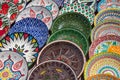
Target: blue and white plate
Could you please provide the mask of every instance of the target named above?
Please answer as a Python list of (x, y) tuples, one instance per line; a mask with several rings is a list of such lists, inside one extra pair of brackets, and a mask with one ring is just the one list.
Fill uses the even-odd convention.
[(47, 40), (49, 32), (48, 33), (48, 29), (44, 22), (43, 22), (40, 20), (36, 18), (25, 18), (17, 22), (13, 25), (9, 31), (8, 35), (9, 33), (9, 35), (15, 32), (25, 32), (32, 35), (38, 42), (39, 46), (39, 48), (43, 47)]

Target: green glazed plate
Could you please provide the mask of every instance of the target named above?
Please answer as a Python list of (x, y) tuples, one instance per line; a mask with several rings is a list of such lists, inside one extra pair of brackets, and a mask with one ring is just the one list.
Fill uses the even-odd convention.
[(90, 23), (88, 19), (83, 15), (75, 12), (70, 12), (63, 14), (57, 17), (53, 23), (52, 27), (51, 28), (52, 33), (53, 33), (60, 29), (65, 28), (71, 28), (76, 29), (83, 33), (87, 38), (88, 39), (90, 35), (91, 31), (92, 28)]
[(66, 29), (62, 29), (56, 32), (50, 36), (47, 42), (48, 43), (49, 43), (56, 40), (67, 40), (71, 41), (75, 43), (79, 46), (80, 46), (80, 47), (83, 51), (86, 56), (88, 51), (89, 45), (88, 40), (86, 38), (82, 33), (77, 31), (78, 30), (67, 28)]

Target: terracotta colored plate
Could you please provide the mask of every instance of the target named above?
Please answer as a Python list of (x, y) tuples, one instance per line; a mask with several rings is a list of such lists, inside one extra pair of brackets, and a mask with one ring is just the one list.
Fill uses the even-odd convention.
[(95, 57), (90, 58), (85, 67), (84, 74), (84, 76), (85, 80), (89, 77), (92, 76), (99, 74), (108, 74), (114, 76), (118, 78), (120, 78), (120, 55), (118, 54), (106, 52), (105, 53), (101, 53), (94, 56)]
[(27, 73), (28, 71), (27, 64), (24, 58), (17, 53), (9, 51), (3, 51), (5, 52), (0, 52), (0, 66), (1, 64), (0, 69), (0, 80), (11, 80), (9, 79), (16, 80), (26, 80), (27, 78)]
[(97, 10), (98, 12), (104, 9), (111, 8), (120, 8), (120, 1), (118, 0), (100, 0), (100, 1), (97, 6)]
[(93, 28), (93, 30), (91, 32), (91, 40), (92, 42), (99, 37), (101, 37), (107, 35), (116, 35), (120, 36), (120, 23), (114, 22), (110, 21), (112, 22), (105, 22)]
[(84, 54), (81, 48), (74, 43), (70, 41), (62, 40), (56, 40), (58, 41), (54, 41), (48, 44), (41, 50), (37, 59), (37, 64), (38, 64), (45, 61), (50, 60), (58, 60), (62, 61), (66, 63), (70, 66), (71, 66), (71, 67), (75, 72), (78, 78), (80, 77), (83, 72), (85, 62), (86, 62)]
[(102, 10), (95, 16), (94, 20), (94, 24), (95, 26), (101, 22), (102, 21), (106, 19), (113, 19), (120, 20), (120, 10), (116, 8), (107, 8), (109, 9)]
[(10, 22), (11, 24), (15, 21), (18, 14), (18, 10), (16, 5), (14, 3), (10, 2), (4, 2), (0, 1), (0, 14), (4, 14), (6, 16), (10, 19)]
[(83, 51), (86, 56), (88, 51), (89, 45), (88, 40), (86, 38), (82, 33), (77, 31), (73, 29), (62, 29), (58, 31), (51, 35), (48, 40), (48, 43), (56, 40), (67, 40), (71, 41), (75, 43), (79, 46), (80, 46), (80, 47)]
[(27, 1), (25, 0), (2, 0), (0, 1), (9, 2), (13, 2), (17, 7), (19, 12), (23, 10), (25, 8)]
[(103, 74), (96, 74), (98, 75), (91, 76), (86, 79), (89, 80), (120, 80), (120, 79), (119, 79), (116, 77), (111, 75)]
[(65, 5), (61, 10), (60, 9), (59, 15), (69, 12), (76, 12), (82, 14), (87, 18), (88, 18), (89, 22), (92, 24), (93, 24), (94, 16), (95, 16), (94, 13), (89, 6), (85, 5), (87, 4), (79, 3), (75, 2), (75, 3)]
[(91, 57), (96, 54), (98, 54), (102, 52), (107, 52), (110, 46), (114, 45), (115, 46), (120, 46), (120, 36), (110, 35), (105, 35), (107, 36), (100, 37), (94, 41), (92, 43), (89, 49), (89, 57)]
[(51, 61), (46, 61), (40, 64), (34, 68), (28, 77), (28, 79), (26, 80), (77, 80), (75, 73), (70, 66), (67, 65), (67, 64), (60, 61), (54, 60), (49, 60)]
[(46, 42), (48, 38), (49, 32), (48, 34), (48, 29), (44, 22), (43, 22), (40, 20), (36, 18), (25, 18), (17, 22), (13, 25), (9, 31), (9, 36), (11, 33), (18, 32), (23, 32), (27, 33), (31, 35), (38, 41), (39, 47), (39, 48), (43, 47)]
[(35, 18), (42, 20), (47, 26), (49, 30), (52, 24), (52, 20), (53, 21), (51, 13), (49, 12), (50, 11), (45, 8), (41, 6), (32, 6), (34, 7), (29, 7), (23, 10), (18, 16), (16, 20), (17, 21), (21, 20), (21, 19), (29, 17), (34, 18)]
[(10, 21), (5, 15), (1, 14), (0, 14), (0, 40), (4, 37), (5, 37), (8, 32), (8, 31), (10, 27)]
[(76, 29), (83, 33), (87, 38), (89, 38), (91, 31), (92, 28), (89, 21), (88, 20), (84, 15), (78, 13), (72, 12), (68, 12), (70, 13), (66, 13), (61, 15), (57, 17), (53, 23), (52, 27), (51, 28), (52, 33), (56, 32), (56, 31), (61, 29), (64, 28), (71, 28)]
[(0, 45), (1, 43), (0, 48), (1, 51), (8, 50), (13, 51), (18, 53), (26, 59), (28, 67), (31, 68), (35, 62), (37, 58), (39, 50), (39, 46), (37, 40), (32, 36), (26, 33), (21, 32), (17, 33), (14, 33), (10, 35), (8, 35), (0, 41)]
[(59, 11), (58, 5), (53, 1), (51, 0), (35, 0), (33, 1), (27, 5), (27, 7), (36, 6), (42, 6), (48, 9), (51, 13), (53, 17), (54, 20), (57, 16)]

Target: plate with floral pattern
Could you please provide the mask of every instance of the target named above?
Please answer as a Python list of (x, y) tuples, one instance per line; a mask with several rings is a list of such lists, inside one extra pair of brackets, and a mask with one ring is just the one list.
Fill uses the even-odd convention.
[(50, 11), (45, 8), (41, 6), (32, 6), (34, 7), (29, 7), (25, 9), (20, 13), (19, 14), (16, 20), (16, 22), (24, 18), (31, 17), (32, 18), (36, 18), (42, 20), (47, 26), (49, 30), (52, 24), (53, 19), (51, 13), (49, 12)]
[(89, 6), (85, 5), (87, 4), (79, 3), (75, 2), (75, 3), (65, 5), (59, 12), (59, 16), (60, 15), (64, 13), (71, 12), (76, 12), (82, 14), (88, 19), (92, 26), (95, 14), (94, 13)]
[(38, 57), (37, 60), (37, 64), (41, 63), (45, 61), (52, 60), (57, 60), (62, 61), (69, 65), (75, 72), (78, 78), (82, 75), (84, 67), (85, 62), (86, 62), (84, 54), (82, 50), (79, 46), (74, 43), (70, 41), (64, 40), (57, 40), (55, 41), (54, 41), (48, 44), (44, 47), (43, 48), (40, 52)]
[(13, 2), (17, 7), (19, 12), (23, 10), (25, 8), (27, 1), (25, 0), (2, 0), (0, 1), (9, 2)]
[(104, 9), (111, 8), (120, 8), (120, 1), (118, 0), (100, 0), (100, 1), (97, 6), (97, 10), (98, 12)]
[[(85, 80), (89, 77), (92, 76), (99, 74), (108, 74), (114, 76), (118, 78), (120, 78), (120, 67), (119, 69), (120, 61), (120, 54), (111, 53), (109, 52), (104, 52), (106, 53), (101, 53), (96, 55), (89, 59), (87, 63), (86, 64), (84, 72), (84, 76)], [(111, 79), (106, 79), (109, 80)], [(97, 80), (96, 78), (95, 80)]]
[(29, 34), (21, 32), (17, 33), (17, 32), (10, 35), (8, 35), (1, 40), (0, 43), (1, 44), (0, 47), (0, 51), (3, 51), (8, 50), (13, 51), (18, 53), (22, 56), (24, 57), (27, 62), (28, 67), (31, 68), (35, 62), (37, 58), (39, 50), (39, 45), (37, 41), (34, 37)]
[(62, 8), (64, 5), (64, 0), (51, 0), (53, 1), (60, 7), (58, 8)]
[(0, 80), (26, 80), (27, 79), (27, 75), (28, 69), (27, 64), (25, 60), (22, 56), (15, 52), (7, 51), (3, 51), (5, 52), (0, 52)]
[(0, 40), (4, 37), (5, 37), (8, 32), (10, 28), (10, 22), (9, 17), (8, 19), (5, 15), (1, 14), (0, 15)]
[(58, 5), (53, 1), (51, 0), (35, 0), (31, 2), (27, 5), (27, 7), (36, 6), (42, 6), (49, 10), (51, 13), (53, 17), (54, 20), (57, 16), (59, 11)]
[(31, 72), (30, 75), (29, 75), (27, 80), (77, 80), (76, 74), (75, 73), (71, 67), (65, 63), (57, 60), (48, 60), (50, 61), (46, 61), (37, 65)]
[(0, 1), (0, 14), (4, 14), (6, 16), (10, 19), (10, 22), (11, 24), (15, 21), (18, 14), (18, 9), (16, 5), (14, 3), (10, 2), (6, 2)]
[(45, 44), (48, 38), (49, 33), (48, 30), (48, 29), (45, 23), (40, 20), (36, 18), (25, 18), (15, 23), (10, 29), (8, 33), (9, 35), (15, 32), (23, 32), (27, 33), (31, 35), (38, 41), (39, 47), (40, 48), (42, 48)]
[(109, 48), (112, 46), (120, 46), (120, 36), (112, 35), (107, 35), (105, 36), (99, 37), (99, 38), (93, 41), (89, 49), (89, 57), (91, 57), (95, 55), (96, 54), (98, 54), (102, 52), (108, 52)]

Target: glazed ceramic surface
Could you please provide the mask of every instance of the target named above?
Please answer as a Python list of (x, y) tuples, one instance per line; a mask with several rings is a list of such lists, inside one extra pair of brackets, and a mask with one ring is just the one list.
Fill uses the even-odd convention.
[(82, 14), (88, 19), (92, 26), (95, 14), (94, 13), (89, 6), (85, 5), (87, 4), (79, 3), (75, 2), (75, 3), (65, 5), (61, 10), (60, 9), (59, 15), (69, 12), (76, 12)]
[(51, 28), (52, 33), (56, 32), (58, 30), (66, 28), (72, 28), (77, 30), (81, 32), (88, 38), (89, 38), (91, 31), (92, 28), (89, 21), (88, 20), (84, 15), (78, 13), (72, 12), (68, 13), (66, 13), (61, 15), (57, 17), (53, 23), (52, 27)]
[(77, 44), (83, 51), (85, 55), (87, 55), (89, 44), (88, 40), (86, 38), (82, 33), (77, 31), (73, 29), (62, 29), (58, 31), (53, 34), (49, 37), (48, 42), (49, 43), (56, 40), (68, 40), (73, 42)]
[(42, 20), (47, 26), (49, 30), (52, 24), (53, 20), (51, 13), (49, 12), (50, 11), (45, 8), (41, 6), (32, 6), (34, 7), (30, 7), (23, 10), (18, 16), (16, 20), (17, 21), (21, 20), (21, 19), (29, 17), (34, 18), (35, 18)]
[(11, 24), (15, 21), (18, 14), (18, 9), (16, 5), (14, 3), (10, 2), (6, 2), (0, 1), (0, 14), (4, 14), (6, 16), (10, 19), (10, 22)]
[(42, 6), (49, 10), (51, 13), (53, 17), (54, 20), (57, 16), (59, 11), (58, 5), (53, 1), (51, 0), (35, 0), (33, 1), (27, 5), (27, 7), (36, 6)]
[(28, 71), (27, 64), (24, 58), (17, 53), (8, 51), (3, 51), (5, 52), (0, 52), (0, 66), (1, 64), (0, 69), (0, 79), (3, 80), (26, 80), (27, 78), (27, 73)]
[(60, 7), (58, 8), (62, 8), (64, 5), (64, 0), (51, 0), (53, 1)]
[(53, 41), (53, 42), (46, 45), (40, 52), (37, 60), (37, 64), (38, 64), (45, 61), (50, 60), (58, 60), (62, 61), (66, 63), (70, 66), (71, 66), (71, 67), (75, 72), (78, 78), (80, 77), (83, 72), (85, 61), (86, 63), (84, 54), (81, 48), (72, 42), (71, 41), (63, 40), (56, 40), (58, 41)]
[(60, 61), (52, 60), (48, 61), (46, 61), (36, 66), (32, 71), (29, 76), (27, 80), (77, 80), (75, 72), (73, 71), (71, 67), (67, 65), (67, 64)]
[(39, 47), (39, 48), (43, 47), (46, 42), (48, 38), (48, 33), (49, 35), (48, 30), (48, 29), (44, 22), (43, 22), (40, 20), (36, 18), (25, 18), (17, 22), (13, 25), (9, 31), (8, 35), (9, 33), (9, 35), (15, 32), (23, 32), (27, 33), (31, 35), (38, 41)]
[(21, 32), (17, 33), (14, 33), (10, 35), (8, 35), (0, 41), (0, 45), (1, 43), (0, 48), (1, 51), (8, 50), (13, 51), (18, 53), (26, 59), (28, 67), (31, 68), (35, 62), (37, 58), (39, 50), (39, 46), (37, 40), (32, 36), (26, 33)]
[(5, 15), (1, 14), (0, 15), (0, 40), (4, 37), (5, 37), (8, 32), (10, 28), (10, 21)]
[(88, 60), (87, 64), (86, 64), (84, 72), (84, 76), (85, 80), (89, 77), (92, 76), (99, 74), (108, 74), (114, 76), (118, 78), (120, 78), (120, 67), (119, 69), (120, 61), (120, 54), (111, 53), (107, 52), (103, 53), (101, 53), (96, 55)]
[(66, 5), (67, 4), (71, 4), (75, 2), (77, 0), (64, 0), (64, 4)]

